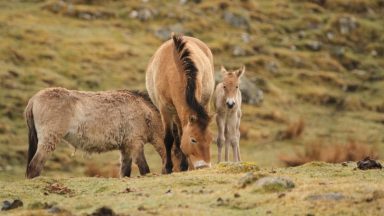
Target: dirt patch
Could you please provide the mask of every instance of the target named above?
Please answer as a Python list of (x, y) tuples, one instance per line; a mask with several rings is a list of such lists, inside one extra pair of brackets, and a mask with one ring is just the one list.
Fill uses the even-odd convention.
[(62, 195), (68, 195), (72, 196), (74, 195), (74, 191), (70, 189), (64, 185), (60, 183), (50, 183), (52, 184), (48, 184), (44, 189), (44, 194), (48, 194), (47, 195), (50, 193)]

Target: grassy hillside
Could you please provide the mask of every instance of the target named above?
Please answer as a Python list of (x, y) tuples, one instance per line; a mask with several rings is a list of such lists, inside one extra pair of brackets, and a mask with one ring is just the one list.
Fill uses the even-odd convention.
[[(41, 177), (31, 180), (19, 180), (12, 183), (6, 182), (0, 182), (0, 186), (4, 189), (0, 195), (0, 199), (8, 199), (16, 197), (25, 202), (23, 207), (8, 212), (14, 215), (49, 215), (53, 213), (64, 215), (79, 214), (89, 214), (104, 206), (121, 215), (256, 215), (359, 215), (363, 213), (367, 215), (382, 215), (384, 211), (382, 204), (384, 196), (383, 186), (384, 182), (384, 172), (375, 170), (363, 171), (354, 169), (354, 162), (345, 166), (322, 163), (312, 163), (296, 168), (259, 169), (251, 163), (238, 165), (232, 165), (228, 164), (205, 170), (193, 171), (186, 173), (176, 173), (164, 176), (150, 175), (145, 177), (114, 179), (81, 177), (75, 178), (53, 178)], [(293, 182), (294, 188), (284, 188), (278, 184), (265, 186), (258, 186), (257, 182), (262, 176), (277, 177), (284, 177)]]
[[(263, 0), (161, 1), (75, 0), (69, 1), (47, 0), (14, 0), (0, 2), (0, 183), (7, 185), (6, 180), (18, 180), (9, 188), (16, 188), (14, 193), (1, 193), (2, 198), (17, 195), (29, 201), (34, 195), (20, 195), (21, 186), (31, 187), (35, 184), (41, 187), (57, 178), (74, 190), (76, 195), (89, 188), (82, 188), (84, 183), (90, 181), (96, 184), (98, 179), (79, 178), (74, 180), (68, 177), (90, 175), (117, 176), (119, 155), (115, 152), (89, 156), (62, 143), (46, 166), (43, 175), (47, 177), (30, 182), (22, 180), (26, 161), (27, 133), (22, 114), (29, 98), (40, 89), (53, 86), (92, 91), (114, 89), (145, 89), (145, 69), (150, 57), (161, 43), (169, 38), (171, 31), (194, 36), (205, 42), (213, 51), (216, 71), (221, 64), (231, 69), (246, 65), (246, 77), (264, 92), (264, 102), (260, 105), (243, 104), (241, 151), (244, 161), (253, 161), (266, 169), (285, 166), (281, 158), (306, 161), (312, 159), (332, 161), (359, 159), (370, 153), (382, 158), (384, 151), (384, 25), (384, 3), (380, 0), (343, 0), (321, 1), (314, 0), (274, 1)], [(183, 181), (177, 178), (196, 179), (219, 190), (221, 180), (228, 175), (211, 175), (209, 170), (190, 173), (140, 179), (100, 180), (100, 187), (106, 187), (107, 195), (116, 194), (119, 190), (111, 187), (122, 181), (121, 190), (127, 185), (139, 184), (153, 186), (156, 182)], [(309, 193), (308, 188), (321, 189), (315, 187), (318, 169), (309, 170), (305, 167), (291, 169), (279, 168), (280, 173), (292, 176), (301, 186), (285, 198), (293, 202), (302, 197), (301, 192)], [(364, 174), (352, 179), (353, 171), (349, 171), (344, 179), (334, 166), (326, 165), (323, 173), (324, 177), (334, 176), (337, 183), (331, 184), (332, 179), (323, 179), (334, 187), (348, 182), (347, 187), (364, 180), (370, 182), (372, 189), (383, 183), (382, 173), (369, 172), (372, 176), (367, 180)], [(264, 202), (261, 214), (273, 208), (279, 212), (294, 204), (284, 201), (269, 201), (269, 195), (256, 202)], [(205, 197), (208, 203), (196, 204), (202, 211), (216, 205), (217, 196), (233, 196), (224, 190)], [(150, 167), (155, 173), (160, 173), (160, 160), (151, 147), (147, 146), (146, 151)], [(346, 212), (353, 211), (351, 205), (362, 211), (369, 203), (360, 204), (354, 199), (342, 202)], [(232, 213), (249, 204), (247, 200), (241, 208), (232, 203), (222, 207), (214, 207)], [(312, 205), (300, 200), (305, 208), (291, 211), (311, 213)], [(347, 192), (358, 200), (365, 194), (364, 189)], [(225, 184), (230, 187), (241, 175), (231, 174)], [(97, 206), (88, 204), (80, 212), (89, 212)], [(113, 208), (118, 212), (132, 208), (117, 205)], [(212, 160), (216, 161), (216, 145), (212, 144)], [(76, 200), (69, 199), (64, 204), (68, 209)], [(161, 201), (163, 187), (157, 192), (156, 199)], [(166, 203), (159, 211), (164, 212), (172, 204)], [(174, 214), (185, 213), (177, 207)], [(169, 199), (176, 200), (180, 197), (176, 196)], [(372, 179), (380, 179), (373, 184)], [(351, 148), (355, 143), (359, 147)], [(156, 206), (145, 206), (150, 209)]]

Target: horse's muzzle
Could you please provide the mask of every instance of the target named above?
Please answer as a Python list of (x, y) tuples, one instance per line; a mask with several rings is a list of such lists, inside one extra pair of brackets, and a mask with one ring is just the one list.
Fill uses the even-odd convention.
[(205, 161), (201, 160), (197, 161), (194, 163), (194, 168), (196, 169), (209, 168), (211, 167), (211, 163), (206, 163)]
[(226, 103), (227, 107), (230, 109), (232, 109), (235, 105), (235, 103)]

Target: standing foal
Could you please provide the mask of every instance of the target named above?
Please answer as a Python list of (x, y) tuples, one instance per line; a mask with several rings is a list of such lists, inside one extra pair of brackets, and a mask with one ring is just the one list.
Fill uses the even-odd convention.
[(222, 66), (221, 71), (223, 75), (223, 82), (219, 83), (216, 88), (214, 95), (214, 104), (216, 111), (216, 121), (218, 128), (218, 135), (217, 139), (218, 151), (218, 162), (221, 162), (221, 152), (223, 144), (225, 143), (225, 161), (228, 161), (229, 155), (229, 145), (231, 145), (233, 150), (233, 155), (235, 163), (236, 162), (240, 161), (240, 150), (239, 146), (240, 134), (239, 130), (241, 115), (241, 103), (242, 99), (241, 94), (239, 87), (240, 79), (244, 73), (245, 69), (244, 65), (241, 69), (229, 72)]

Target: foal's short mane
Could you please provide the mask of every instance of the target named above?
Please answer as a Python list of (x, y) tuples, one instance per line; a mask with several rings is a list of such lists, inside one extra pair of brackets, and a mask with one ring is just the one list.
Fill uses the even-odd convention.
[(189, 107), (196, 112), (198, 119), (199, 125), (203, 130), (208, 126), (209, 122), (209, 117), (207, 112), (203, 106), (198, 102), (195, 96), (196, 88), (196, 78), (198, 70), (195, 64), (191, 58), (191, 54), (190, 50), (185, 47), (186, 43), (181, 35), (178, 36), (174, 35), (172, 37), (176, 51), (177, 52), (187, 79), (186, 88), (186, 101)]
[(134, 95), (143, 99), (144, 99), (144, 100), (151, 108), (157, 112), (159, 112), (159, 111), (155, 105), (154, 105), (149, 96), (148, 92), (144, 91), (135, 90), (132, 90), (128, 91), (128, 92)]

